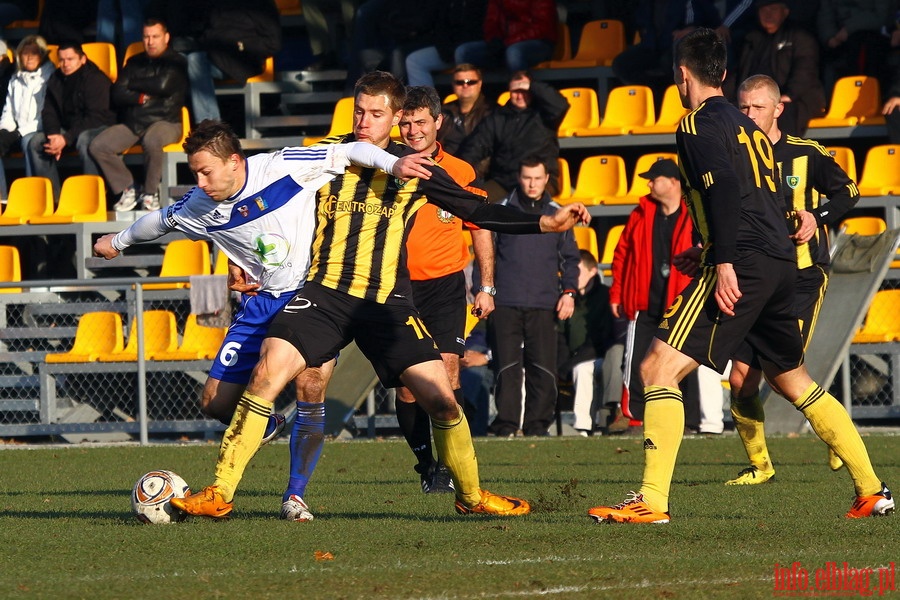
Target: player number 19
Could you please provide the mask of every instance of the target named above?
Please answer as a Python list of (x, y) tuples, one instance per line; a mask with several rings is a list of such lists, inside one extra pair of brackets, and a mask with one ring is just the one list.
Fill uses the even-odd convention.
[(775, 183), (772, 176), (774, 169), (774, 161), (773, 150), (771, 145), (763, 132), (755, 129), (752, 133), (753, 137), (752, 141), (743, 127), (740, 127), (740, 132), (737, 137), (738, 141), (742, 144), (746, 146), (750, 160), (754, 170), (755, 182), (757, 187), (762, 187), (762, 179), (757, 158), (757, 156), (761, 158), (767, 171), (764, 177), (768, 189), (772, 192), (776, 191)]

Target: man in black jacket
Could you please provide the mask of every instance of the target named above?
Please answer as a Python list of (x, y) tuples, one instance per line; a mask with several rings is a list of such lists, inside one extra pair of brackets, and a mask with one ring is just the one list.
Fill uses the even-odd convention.
[[(545, 436), (553, 419), (557, 395), (556, 377), (557, 367), (557, 320), (566, 320), (573, 315), (578, 284), (580, 254), (570, 231), (548, 235), (522, 235), (496, 234), (495, 271), (495, 310), (489, 318), (489, 340), (493, 354), (493, 365), (497, 376), (495, 401), (498, 411), (490, 429), (496, 436), (510, 437), (518, 431), (522, 411), (523, 369), (524, 373), (524, 416), (521, 428), (526, 436)], [(559, 208), (546, 191), (549, 176), (544, 163), (537, 157), (528, 157), (521, 162), (517, 186), (505, 203), (530, 214), (553, 214)]]
[(139, 200), (144, 210), (160, 209), (159, 192), (163, 159), (163, 146), (180, 141), (182, 134), (182, 109), (184, 105), (188, 79), (185, 59), (168, 47), (170, 37), (165, 24), (153, 18), (146, 20), (143, 27), (144, 52), (133, 56), (121, 71), (112, 89), (112, 102), (120, 111), (120, 122), (102, 131), (90, 144), (90, 153), (99, 165), (112, 193), (121, 194), (113, 209), (126, 212), (134, 208), (138, 201), (133, 175), (118, 155), (138, 142), (142, 145), (145, 161), (144, 184)]
[(90, 142), (102, 129), (114, 123), (114, 114), (110, 107), (110, 93), (111, 81), (94, 63), (88, 60), (79, 44), (65, 43), (58, 48), (59, 67), (51, 76), (48, 82), (45, 100), (41, 114), (43, 130), (35, 134), (27, 147), (34, 169), (34, 175), (48, 177), (52, 183), (55, 196), (59, 196), (60, 184), (57, 162), (66, 148), (76, 148), (82, 160), (84, 174), (99, 174), (99, 169), (90, 156), (89, 149)]
[(486, 158), (490, 157), (490, 164), (484, 177), (489, 200), (495, 202), (507, 196), (518, 185), (519, 165), (524, 158), (534, 155), (544, 164), (550, 175), (548, 190), (551, 196), (558, 192), (557, 186), (559, 147), (557, 134), (558, 128), (569, 107), (568, 102), (559, 92), (544, 82), (532, 80), (526, 72), (520, 71), (512, 75), (509, 88), (510, 100), (479, 123), (475, 129), (463, 142), (458, 151), (458, 157), (476, 167)]

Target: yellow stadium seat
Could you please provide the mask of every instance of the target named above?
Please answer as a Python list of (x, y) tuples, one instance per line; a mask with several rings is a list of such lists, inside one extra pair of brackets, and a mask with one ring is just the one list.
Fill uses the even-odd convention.
[(864, 216), (862, 217), (851, 217), (841, 222), (839, 229), (848, 235), (852, 234), (861, 235), (877, 235), (883, 232), (887, 229), (885, 221), (879, 217)]
[[(193, 275), (210, 275), (210, 250), (207, 242), (203, 240), (192, 241), (188, 240), (174, 240), (167, 245), (164, 253), (162, 266), (159, 277), (185, 277)], [(177, 283), (160, 283), (143, 285), (145, 290), (182, 289), (191, 287), (189, 282), (179, 282)]]
[(575, 131), (582, 129), (590, 129), (598, 127), (600, 122), (597, 94), (593, 88), (564, 88), (559, 91), (568, 100), (569, 106), (557, 133), (561, 137), (568, 137), (574, 135)]
[(280, 15), (298, 15), (302, 14), (302, 4), (300, 0), (276, 0), (276, 5)]
[(849, 147), (830, 146), (825, 148), (841, 168), (842, 168), (849, 178), (855, 182), (857, 181), (857, 172), (855, 158), (853, 151)]
[(665, 91), (660, 109), (660, 114), (653, 125), (632, 127), (629, 133), (638, 135), (643, 134), (656, 134), (675, 133), (683, 117), (691, 111), (682, 105), (680, 95), (676, 85), (671, 85)]
[(625, 226), (623, 224), (611, 227), (608, 232), (604, 243), (603, 252), (600, 261), (600, 265), (607, 265), (607, 267), (602, 269), (603, 277), (612, 277), (611, 267), (616, 247), (618, 243)]
[(622, 157), (614, 155), (599, 155), (585, 158), (581, 163), (572, 196), (566, 199), (566, 203), (581, 202), (586, 205), (597, 205), (606, 202), (610, 197), (623, 196), (626, 191), (625, 163)]
[(597, 236), (595, 230), (589, 226), (577, 226), (572, 229), (575, 238), (576, 244), (580, 250), (587, 250), (593, 255), (595, 259), (599, 261), (599, 254)]
[[(17, 247), (6, 245), (0, 245), (0, 281), (7, 282), (17, 282), (22, 280), (21, 275), (21, 261), (19, 252)], [(22, 293), (22, 288), (0, 288), (0, 293)]]
[(125, 52), (124, 56), (123, 65), (128, 63), (129, 59), (137, 54), (144, 52), (144, 47), (142, 41), (137, 41), (129, 44)]
[(828, 127), (842, 127), (866, 124), (871, 124), (873, 120), (883, 122), (880, 118), (882, 105), (879, 84), (876, 78), (860, 75), (839, 78), (834, 86), (828, 111), (824, 117), (810, 119), (809, 128)]
[[(178, 348), (176, 321), (173, 313), (165, 310), (152, 310), (143, 312), (144, 354), (145, 360), (150, 360), (153, 353), (174, 351)], [(137, 360), (138, 340), (136, 321), (133, 319), (129, 332), (127, 344), (121, 352), (105, 352), (98, 355), (97, 360), (101, 362), (129, 362)]]
[(271, 82), (275, 80), (274, 67), (274, 57), (270, 56), (264, 60), (264, 69), (261, 73), (247, 79), (247, 83), (267, 82)]
[(457, 94), (453, 93), (451, 93), (444, 97), (444, 98), (442, 102), (444, 104), (448, 104), (458, 99), (458, 98)]
[(46, 354), (46, 363), (70, 363), (95, 362), (101, 354), (121, 353), (124, 349), (124, 340), (122, 322), (120, 314), (112, 312), (93, 312), (85, 314), (79, 319), (73, 346), (68, 352)]
[(558, 187), (559, 193), (554, 198), (554, 200), (561, 203), (565, 203), (572, 194), (570, 168), (567, 160), (561, 157), (557, 158), (558, 166)]
[(894, 144), (872, 146), (867, 152), (861, 178), (858, 183), (859, 192), (863, 196), (882, 196), (892, 194), (900, 194), (900, 145)]
[(852, 343), (883, 343), (895, 341), (900, 341), (900, 312), (897, 308), (900, 304), (900, 289), (882, 290), (877, 292), (870, 305), (863, 325), (853, 338)]
[(572, 68), (606, 66), (610, 66), (614, 58), (625, 49), (624, 25), (622, 21), (610, 19), (589, 21), (583, 26), (576, 53), (570, 60), (551, 60), (547, 66), (551, 68)]
[(670, 159), (677, 162), (677, 154), (661, 152), (659, 153), (652, 153), (643, 155), (638, 158), (628, 191), (625, 196), (611, 199), (604, 204), (637, 204), (642, 196), (649, 194), (650, 192), (647, 180), (641, 177), (639, 173), (644, 173), (648, 171), (654, 162), (666, 159)]
[(558, 22), (557, 27), (557, 40), (551, 60), (537, 64), (534, 68), (550, 68), (552, 61), (566, 61), (572, 59), (571, 32), (569, 27), (566, 23)]
[(500, 93), (497, 99), (497, 104), (501, 106), (505, 105), (509, 101), (510, 95), (509, 91), (507, 90)]
[(58, 58), (58, 54), (59, 46), (56, 44), (48, 44), (47, 49), (48, 47), (48, 60), (54, 65), (58, 66), (59, 62)]
[(615, 88), (608, 95), (604, 114), (598, 127), (575, 129), (574, 136), (603, 136), (627, 134), (635, 127), (645, 127), (650, 126), (654, 123), (655, 111), (652, 91), (648, 86), (623, 86)]
[(228, 259), (226, 255), (219, 249), (217, 252), (212, 274), (215, 275), (229, 275), (228, 264)]
[(42, 216), (50, 216), (53, 212), (53, 194), (51, 181), (44, 177), (21, 177), (14, 180), (10, 187), (8, 199), (5, 210), (0, 218), (0, 225), (16, 225), (25, 224), (31, 217)]
[(90, 60), (114, 82), (117, 78), (117, 60), (115, 47), (112, 43), (106, 42), (88, 42), (82, 44), (82, 48), (86, 57)]
[(303, 146), (309, 146), (331, 136), (340, 135), (352, 132), (353, 128), (353, 121), (354, 101), (354, 97), (346, 97), (338, 100), (335, 105), (330, 128), (326, 136), (308, 136), (303, 139)]
[(168, 351), (158, 351), (150, 354), (150, 359), (155, 360), (209, 360), (215, 358), (226, 334), (227, 328), (206, 327), (197, 324), (197, 315), (190, 314), (187, 319), (181, 343), (176, 350)]
[[(163, 147), (164, 152), (183, 152), (183, 144), (187, 137), (190, 131), (190, 115), (187, 107), (183, 106), (181, 110), (181, 120), (182, 130), (181, 137), (178, 142), (168, 144)], [(133, 155), (142, 153), (142, 147), (140, 144), (136, 144), (125, 151), (123, 154)]]
[(62, 185), (58, 206), (52, 214), (47, 216), (34, 216), (28, 218), (28, 223), (35, 224), (54, 224), (84, 222), (103, 222), (107, 220), (106, 194), (105, 184), (102, 177), (95, 175), (73, 175), (65, 179)]

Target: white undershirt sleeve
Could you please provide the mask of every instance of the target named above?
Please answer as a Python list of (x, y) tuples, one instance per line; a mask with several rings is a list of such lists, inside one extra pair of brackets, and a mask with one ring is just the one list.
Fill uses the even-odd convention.
[(126, 229), (120, 232), (113, 238), (112, 243), (113, 247), (120, 252), (126, 248), (137, 243), (153, 241), (174, 230), (174, 228), (168, 226), (164, 217), (165, 209), (155, 211), (143, 216)]
[(395, 156), (372, 144), (364, 142), (352, 142), (347, 144), (347, 156), (350, 161), (358, 166), (378, 168), (387, 173), (391, 174), (393, 168), (399, 157)]

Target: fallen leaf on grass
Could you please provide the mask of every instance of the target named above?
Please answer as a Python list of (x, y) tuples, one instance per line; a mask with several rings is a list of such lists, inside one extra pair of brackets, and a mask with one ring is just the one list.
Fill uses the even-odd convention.
[(334, 556), (331, 552), (325, 551), (316, 550), (314, 553), (314, 557), (316, 561), (334, 560)]

